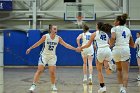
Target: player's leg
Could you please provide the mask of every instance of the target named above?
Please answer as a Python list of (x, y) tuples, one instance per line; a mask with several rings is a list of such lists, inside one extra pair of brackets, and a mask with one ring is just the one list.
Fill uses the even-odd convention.
[(87, 81), (87, 56), (83, 55), (82, 54), (83, 64), (83, 72), (84, 76), (83, 81), (85, 84)]
[(51, 86), (52, 90), (57, 90), (56, 85), (55, 87), (56, 79), (56, 66), (49, 66), (49, 70), (51, 82)]
[(103, 62), (105, 70), (107, 75), (110, 75), (112, 72), (110, 69), (108, 62), (110, 61), (104, 60), (104, 62)]
[(139, 71), (138, 75), (137, 80), (140, 81), (140, 57), (137, 57), (137, 62), (139, 70)]
[(104, 78), (102, 70), (103, 63), (101, 63), (98, 61), (96, 62), (96, 66), (98, 73), (98, 78), (100, 85), (100, 90), (99, 88), (98, 93), (102, 93), (106, 91), (106, 87), (104, 82)]
[(105, 48), (106, 51), (105, 54), (106, 55), (104, 61), (103, 62), (105, 70), (107, 75), (110, 75), (112, 72), (110, 68), (109, 62), (112, 60), (112, 53), (110, 49), (111, 48)]
[(128, 83), (128, 77), (129, 69), (129, 65), (130, 63), (126, 61), (122, 62), (121, 61), (122, 69), (123, 81), (123, 86), (124, 90), (126, 90)]
[(100, 90), (99, 88), (98, 93), (101, 93), (106, 91), (106, 87), (104, 82), (104, 78), (102, 70), (103, 64), (103, 62), (106, 56), (106, 54), (103, 48), (100, 49), (100, 47), (97, 51), (97, 55), (96, 58), (97, 56), (96, 66), (98, 74), (98, 78), (100, 85)]
[(130, 48), (128, 47), (122, 47), (121, 52), (121, 61), (120, 59), (122, 68), (122, 72), (121, 75), (122, 73), (122, 78), (123, 86), (121, 90), (121, 93), (126, 93), (126, 89), (128, 84), (128, 75), (129, 71), (130, 57)]
[(88, 56), (88, 60), (89, 72), (89, 84), (92, 84), (92, 78), (93, 66), (92, 67), (93, 56)]
[(96, 63), (96, 67), (98, 72), (98, 78), (100, 83), (104, 83), (104, 79), (103, 75), (102, 70), (103, 63), (101, 63), (97, 61)]
[(123, 49), (119, 48), (114, 48), (112, 52), (113, 60), (115, 61), (117, 73), (117, 77), (120, 88), (120, 93), (121, 93), (121, 92), (123, 89), (123, 81), (122, 68), (121, 61), (120, 63), (121, 57), (121, 50)]
[(117, 72), (117, 77), (120, 88), (120, 93), (123, 87), (123, 80), (122, 71), (122, 67), (121, 62), (116, 62)]
[(44, 65), (38, 65), (38, 68), (34, 76), (34, 77), (32, 85), (29, 90), (32, 91), (34, 91), (36, 86), (36, 84), (39, 80), (41, 74), (44, 70)]
[(44, 70), (44, 65), (39, 65), (37, 70), (34, 76), (34, 78), (33, 83), (37, 83), (39, 80), (40, 76)]
[(51, 89), (55, 91), (57, 90), (55, 83), (56, 85), (56, 63), (57, 59), (56, 55), (52, 56), (49, 57), (48, 55), (49, 60), (50, 59), (48, 62), (49, 71), (51, 83)]

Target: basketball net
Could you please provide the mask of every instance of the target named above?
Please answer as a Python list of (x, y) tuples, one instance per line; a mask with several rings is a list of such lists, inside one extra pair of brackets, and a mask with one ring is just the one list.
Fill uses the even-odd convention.
[(83, 17), (81, 16), (77, 16), (77, 25), (80, 27), (82, 27), (83, 23), (83, 19), (82, 21)]

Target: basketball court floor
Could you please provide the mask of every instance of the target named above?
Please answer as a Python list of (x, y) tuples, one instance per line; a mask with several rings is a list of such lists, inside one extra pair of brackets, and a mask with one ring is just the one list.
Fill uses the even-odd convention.
[[(97, 93), (98, 89), (99, 89), (99, 85), (97, 77), (97, 71), (94, 67), (93, 74), (93, 85), (83, 84), (82, 81), (83, 77), (82, 68), (80, 67), (67, 67), (69, 68), (63, 67), (58, 67), (57, 70), (57, 84), (58, 91), (51, 91), (50, 88), (50, 81), (49, 76), (48, 69), (45, 70), (41, 77), (39, 82), (38, 82), (36, 90), (34, 93)], [(29, 89), (32, 83), (33, 76), (36, 70), (36, 68), (1, 68), (0, 70), (1, 75), (0, 76), (0, 93), (29, 93), (28, 89)], [(130, 71), (129, 75), (128, 93), (140, 93), (140, 81), (137, 81), (136, 78), (138, 70), (139, 69), (133, 68), (131, 68)], [(105, 80), (107, 88), (107, 92), (105, 93), (119, 93), (119, 88), (117, 82), (116, 73), (112, 73), (114, 74), (107, 76), (105, 73)], [(5, 78), (2, 78), (3, 77)]]

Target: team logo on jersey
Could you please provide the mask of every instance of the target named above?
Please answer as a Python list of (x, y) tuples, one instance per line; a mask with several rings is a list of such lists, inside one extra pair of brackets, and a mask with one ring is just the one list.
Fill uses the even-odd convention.
[(55, 42), (47, 42), (47, 44), (52, 45), (57, 45), (57, 43)]

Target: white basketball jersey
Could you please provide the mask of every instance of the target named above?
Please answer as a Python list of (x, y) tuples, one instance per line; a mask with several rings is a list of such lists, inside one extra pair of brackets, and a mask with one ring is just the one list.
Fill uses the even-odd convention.
[[(90, 39), (91, 35), (91, 33), (89, 32), (85, 32), (87, 33), (82, 33), (82, 45), (86, 45)], [(93, 49), (93, 44), (88, 48), (92, 47)]]
[(59, 40), (59, 36), (57, 34), (54, 39), (51, 39), (50, 35), (48, 34), (46, 34), (45, 46), (43, 48), (41, 54), (42, 56), (51, 55), (55, 55), (56, 53), (56, 48), (58, 44)]
[(135, 43), (137, 43), (137, 51), (139, 51), (140, 49), (140, 37), (136, 39)]
[(123, 26), (115, 26), (117, 27), (113, 27), (111, 30), (111, 34), (113, 32), (115, 32), (116, 36), (116, 39), (115, 46), (129, 46), (129, 42), (131, 34), (131, 32), (127, 27)]
[(108, 41), (109, 39), (108, 35), (104, 32), (102, 31), (96, 31), (96, 35), (95, 38), (97, 45), (98, 48), (107, 47), (109, 47)]

